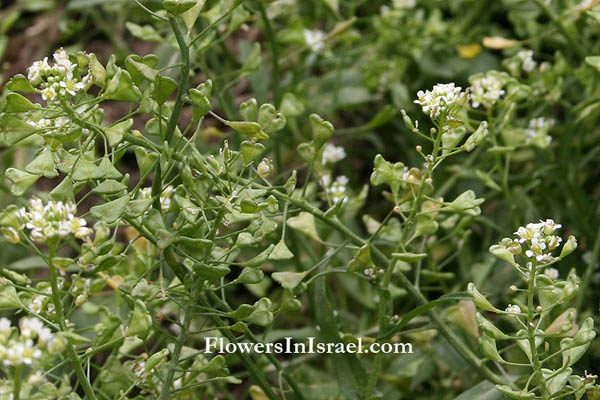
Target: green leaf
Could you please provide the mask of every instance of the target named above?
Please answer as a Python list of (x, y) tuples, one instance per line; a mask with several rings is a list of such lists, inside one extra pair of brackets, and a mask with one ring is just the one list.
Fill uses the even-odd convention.
[(141, 26), (131, 22), (126, 22), (126, 27), (132, 35), (139, 39), (146, 41), (162, 42), (163, 39), (156, 31), (151, 25), (147, 25)]
[(305, 110), (305, 106), (293, 93), (289, 92), (284, 94), (280, 107), (280, 111), (287, 117), (297, 117), (303, 114)]
[(314, 217), (311, 213), (305, 212), (300, 212), (298, 216), (288, 218), (287, 222), (286, 222), (289, 227), (298, 231), (317, 241), (321, 241), (316, 228)]
[(159, 156), (155, 153), (149, 153), (145, 148), (141, 147), (136, 147), (135, 152), (136, 158), (141, 177), (142, 176), (146, 176), (154, 166)]
[(392, 258), (400, 260), (408, 263), (417, 262), (427, 258), (428, 254), (424, 253), (414, 253), (407, 252), (403, 253), (392, 253)]
[(131, 102), (140, 102), (142, 99), (142, 95), (139, 89), (135, 85), (131, 76), (128, 71), (119, 68), (108, 84), (106, 89), (105, 96), (106, 99), (111, 100)]
[(376, 267), (372, 260), (370, 246), (366, 244), (360, 248), (355, 255), (350, 261), (347, 266), (347, 270), (350, 272), (361, 272), (368, 269), (376, 269)]
[(133, 125), (133, 119), (131, 118), (124, 121), (118, 123), (109, 127), (105, 128), (104, 131), (106, 135), (110, 146), (114, 147), (122, 141), (123, 137), (126, 133), (130, 131)]
[(4, 143), (9, 146), (15, 145), (17, 143), (35, 133), (36, 129), (21, 118), (17, 116), (8, 114), (0, 115), (0, 137)]
[(329, 122), (322, 119), (319, 115), (315, 114), (311, 114), (309, 118), (312, 129), (313, 137), (313, 142), (316, 149), (320, 149), (322, 147), (330, 140), (333, 135), (334, 131), (333, 125)]
[(92, 162), (84, 158), (80, 158), (78, 162), (75, 165), (73, 170), (72, 179), (75, 181), (84, 181), (98, 179), (104, 177), (103, 171), (97, 166)]
[(239, 108), (240, 114), (245, 121), (253, 122), (257, 122), (258, 112), (258, 108), (256, 98), (252, 98), (240, 104)]
[(261, 126), (263, 131), (269, 135), (281, 130), (285, 127), (286, 123), (286, 118), (282, 113), (277, 111), (273, 105), (269, 104), (263, 104), (260, 108), (258, 115), (258, 122)]
[(44, 148), (40, 154), (31, 162), (25, 167), (25, 171), (29, 173), (38, 175), (42, 175), (48, 178), (54, 178), (59, 175), (55, 165), (54, 157), (54, 153), (48, 148)]
[(158, 74), (160, 72), (152, 67), (153, 66), (148, 65), (154, 62), (152, 61), (144, 61), (144, 59), (139, 56), (135, 55), (130, 55), (126, 58), (125, 63), (126, 67), (132, 78), (137, 85), (141, 85), (144, 79), (153, 82)]
[(245, 164), (249, 164), (262, 154), (265, 150), (265, 146), (261, 144), (248, 141), (241, 142), (241, 150), (244, 161)]
[(240, 121), (226, 121), (225, 124), (233, 129), (237, 132), (242, 134), (248, 136), (258, 139), (268, 139), (269, 137), (267, 133), (263, 131), (259, 123), (254, 122)]
[(290, 251), (286, 245), (284, 240), (280, 240), (273, 250), (269, 256), (270, 261), (271, 260), (288, 260), (293, 258), (294, 254)]
[(470, 282), (468, 285), (468, 292), (476, 306), (486, 311), (494, 312), (498, 312), (500, 311), (491, 304), (477, 289), (474, 283)]
[(209, 113), (211, 109), (211, 104), (209, 98), (198, 89), (190, 89), (188, 92), (188, 96), (189, 96), (193, 106), (194, 118), (195, 121), (199, 120), (202, 117)]
[(8, 168), (5, 172), (5, 176), (11, 183), (11, 193), (17, 196), (21, 196), (42, 176), (37, 174), (30, 174), (24, 171), (19, 170), (14, 168)]
[(123, 176), (122, 175), (114, 166), (108, 157), (109, 156), (105, 156), (101, 161), (98, 167), (99, 169), (102, 173), (103, 178), (112, 179), (119, 179)]
[(130, 200), (127, 205), (125, 212), (129, 217), (136, 218), (143, 215), (148, 209), (152, 205), (153, 199), (139, 199), (137, 200)]
[(126, 195), (115, 200), (109, 202), (102, 205), (92, 207), (90, 210), (90, 214), (96, 218), (104, 221), (108, 224), (114, 223), (121, 217), (124, 212), (129, 201), (129, 197), (130, 196)]
[(480, 345), (481, 351), (484, 356), (490, 360), (501, 363), (506, 363), (499, 354), (497, 348), (495, 339), (489, 336), (484, 332), (480, 339)]
[(127, 186), (120, 182), (112, 179), (107, 179), (100, 184), (92, 190), (92, 192), (105, 195), (109, 195), (121, 192), (127, 190)]
[(197, 0), (195, 5), (190, 9), (181, 15), (183, 21), (189, 34), (191, 32), (194, 25), (200, 15), (202, 9), (205, 4), (206, 0)]
[(253, 268), (247, 267), (242, 269), (241, 273), (235, 281), (236, 283), (247, 284), (256, 284), (260, 282), (264, 279), (264, 273), (259, 268)]
[(270, 276), (284, 288), (291, 290), (295, 289), (299, 285), (306, 275), (306, 272), (296, 273), (298, 272), (276, 272)]
[(35, 93), (36, 91), (27, 78), (23, 74), (18, 74), (13, 77), (6, 85), (6, 89), (12, 91)]
[(196, 5), (196, 0), (162, 0), (162, 7), (167, 11), (172, 14), (177, 16), (184, 13), (192, 8)]
[(600, 56), (589, 56), (585, 58), (586, 65), (587, 64), (595, 69), (600, 72)]
[(373, 186), (377, 186), (383, 184), (387, 184), (392, 191), (394, 197), (397, 197), (398, 193), (405, 171), (405, 166), (401, 161), (394, 164), (385, 160), (382, 155), (378, 154), (374, 160), (374, 169), (372, 175), (371, 173), (370, 181)]
[(74, 201), (74, 194), (72, 181), (70, 176), (66, 176), (60, 184), (55, 187), (49, 194), (50, 198), (55, 201), (61, 201), (65, 202), (71, 200), (69, 201)]
[(29, 111), (39, 108), (40, 107), (36, 105), (23, 96), (17, 93), (9, 93), (6, 97), (2, 109), (3, 112), (12, 113), (17, 113)]
[(155, 87), (154, 92), (154, 97), (158, 104), (161, 106), (166, 102), (177, 87), (177, 83), (174, 79), (157, 75), (154, 83)]
[(18, 296), (18, 295), (14, 286), (6, 285), (0, 289), (0, 310), (15, 309), (19, 309), (23, 308), (23, 304)]

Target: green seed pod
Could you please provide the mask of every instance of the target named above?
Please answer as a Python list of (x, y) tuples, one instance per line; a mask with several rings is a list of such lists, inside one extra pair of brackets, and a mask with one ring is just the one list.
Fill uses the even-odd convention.
[(577, 240), (574, 236), (570, 235), (567, 241), (564, 245), (561, 251), (559, 258), (561, 259), (572, 253), (577, 247)]
[(500, 311), (491, 304), (477, 289), (474, 283), (468, 283), (468, 292), (477, 306), (482, 309), (488, 311), (499, 313)]
[(162, 7), (167, 11), (172, 14), (176, 16), (181, 14), (187, 11), (196, 5), (196, 0), (162, 0)]

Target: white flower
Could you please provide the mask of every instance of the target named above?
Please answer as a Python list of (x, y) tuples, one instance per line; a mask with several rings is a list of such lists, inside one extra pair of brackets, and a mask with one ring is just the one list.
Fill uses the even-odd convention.
[(531, 72), (532, 71), (536, 68), (537, 64), (533, 59), (533, 54), (535, 53), (531, 50), (522, 50), (517, 53), (517, 57), (521, 60), (523, 70), (527, 72)]
[(510, 314), (517, 315), (521, 313), (521, 310), (519, 306), (517, 305), (515, 305), (509, 304), (505, 311), (505, 312)]
[(545, 275), (549, 278), (554, 280), (559, 278), (559, 272), (557, 269), (550, 267), (545, 269), (544, 274)]
[(343, 147), (334, 145), (328, 143), (325, 147), (323, 151), (323, 164), (330, 163), (332, 164), (338, 162), (346, 157), (346, 153)]
[(489, 73), (473, 80), (470, 89), (470, 97), (473, 107), (476, 108), (482, 105), (488, 109), (492, 106), (505, 94), (505, 90), (502, 89), (505, 82), (502, 80), (495, 74)]
[(45, 101), (49, 101), (53, 100), (56, 96), (56, 92), (52, 86), (50, 86), (48, 87), (42, 91), (42, 97)]
[(526, 136), (525, 141), (526, 144), (530, 144), (541, 148), (545, 148), (549, 146), (552, 140), (552, 138), (548, 133), (554, 125), (555, 121), (552, 119), (547, 119), (543, 117), (539, 117), (530, 121), (528, 127), (525, 131)]
[(432, 119), (439, 117), (441, 113), (450, 111), (451, 108), (456, 104), (460, 104), (465, 98), (465, 93), (462, 92), (462, 88), (457, 86), (453, 83), (449, 83), (447, 84), (438, 84), (434, 86), (432, 90), (422, 91), (422, 90), (417, 93), (417, 98), (414, 102), (422, 107), (423, 112), (429, 115)]
[(323, 41), (326, 36), (324, 32), (317, 30), (303, 29), (303, 35), (307, 46), (311, 48), (313, 52), (317, 53), (324, 49), (325, 45)]
[(345, 203), (348, 201), (348, 197), (346, 196), (347, 184), (349, 183), (349, 179), (343, 175), (337, 177), (335, 181), (331, 182), (331, 175), (326, 175), (322, 177), (322, 183), (325, 190), (325, 198), (330, 200), (334, 203), (341, 201)]

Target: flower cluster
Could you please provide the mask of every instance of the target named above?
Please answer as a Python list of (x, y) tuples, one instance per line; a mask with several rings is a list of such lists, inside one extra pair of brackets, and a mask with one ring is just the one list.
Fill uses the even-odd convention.
[(470, 97), (473, 107), (476, 108), (482, 105), (486, 108), (490, 108), (505, 94), (505, 90), (503, 88), (506, 82), (504, 75), (495, 71), (490, 71), (484, 75), (482, 74), (471, 77)]
[(5, 212), (2, 219), (2, 231), (6, 239), (12, 243), (17, 243), (20, 241), (19, 232), (28, 231), (29, 237), (34, 241), (38, 243), (45, 243), (50, 240), (58, 238), (65, 238), (72, 235), (80, 239), (87, 239), (94, 231), (90, 228), (86, 227), (86, 219), (74, 216), (77, 212), (76, 206), (71, 202), (49, 201), (45, 206), (40, 198), (34, 198), (30, 199), (27, 209), (24, 207), (19, 209), (13, 208)]
[(548, 133), (555, 123), (554, 119), (549, 119), (542, 117), (533, 119), (529, 122), (528, 128), (525, 131), (526, 138), (524, 143), (533, 145), (541, 148), (545, 148), (549, 146), (552, 140), (552, 138)]
[[(555, 234), (562, 226), (551, 219), (547, 219), (538, 223), (530, 223), (525, 226), (519, 227), (515, 234), (515, 239), (505, 238), (498, 244), (490, 247), (490, 251), (496, 256), (517, 266), (513, 256), (523, 254), (527, 260), (527, 271), (532, 270), (534, 261), (539, 264), (546, 265), (561, 259), (572, 252), (576, 248), (577, 244), (575, 237), (571, 236), (563, 247), (558, 258), (551, 253), (559, 247), (563, 239)], [(554, 279), (558, 278), (558, 271), (553, 268), (548, 268), (549, 278)]]
[(333, 164), (345, 158), (346, 157), (346, 153), (343, 147), (339, 146), (336, 146), (332, 144), (327, 144), (323, 151), (323, 165), (328, 163)]
[(53, 334), (39, 319), (33, 318), (22, 318), (19, 322), (20, 334), (17, 334), (15, 329), (11, 326), (11, 322), (5, 318), (0, 318), (0, 359), (5, 366), (19, 366), (23, 365), (32, 366), (36, 361), (40, 359), (45, 351), (52, 352), (60, 351), (62, 341)]
[(58, 95), (64, 97), (68, 94), (73, 97), (79, 92), (85, 90), (91, 86), (92, 80), (91, 75), (86, 75), (82, 78), (78, 77), (82, 74), (78, 62), (72, 62), (65, 50), (61, 48), (53, 54), (54, 65), (49, 64), (47, 57), (40, 61), (34, 62), (28, 69), (28, 79), (33, 86), (38, 86), (43, 99), (47, 101), (51, 101), (56, 100)]
[(42, 118), (38, 120), (27, 119), (27, 123), (37, 129), (42, 135), (46, 134), (49, 136), (54, 136), (66, 132), (71, 123), (71, 121), (68, 117), (63, 116), (52, 119)]
[(334, 204), (340, 201), (344, 203), (348, 202), (348, 197), (346, 196), (347, 186), (349, 180), (346, 176), (342, 175), (338, 176), (333, 182), (330, 175), (324, 175), (321, 180), (322, 185), (325, 190), (324, 197), (329, 200)]
[(438, 84), (434, 86), (432, 90), (420, 91), (417, 94), (418, 99), (413, 102), (419, 104), (422, 108), (423, 112), (429, 115), (433, 119), (437, 118), (442, 114), (448, 113), (452, 111), (453, 106), (462, 104), (466, 99), (467, 94), (462, 92), (462, 88), (457, 86), (453, 83), (446, 84)]

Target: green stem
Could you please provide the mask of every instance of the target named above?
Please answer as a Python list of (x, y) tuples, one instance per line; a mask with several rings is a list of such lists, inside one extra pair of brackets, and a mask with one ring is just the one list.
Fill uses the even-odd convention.
[(170, 143), (177, 125), (183, 106), (183, 97), (188, 91), (190, 67), (189, 60), (189, 48), (184, 38), (176, 18), (170, 15), (169, 19), (169, 23), (172, 29), (178, 44), (180, 50), (181, 60), (181, 73), (179, 79), (178, 91), (175, 104), (167, 125), (165, 136), (164, 140)]
[[(60, 327), (63, 332), (68, 332), (58, 286), (58, 274), (52, 260), (53, 260), (55, 253), (54, 249), (49, 249), (49, 256), (48, 263), (50, 280), (52, 291), (52, 299), (55, 309), (57, 319)], [(70, 361), (75, 371), (80, 385), (81, 385), (88, 400), (95, 400), (97, 399), (81, 364), (81, 361), (74, 347), (68, 339), (66, 342), (66, 354)]]
[(592, 256), (586, 269), (583, 278), (581, 286), (579, 292), (576, 304), (576, 309), (581, 309), (587, 291), (590, 285), (592, 275), (594, 271), (597, 267), (598, 262), (598, 258), (600, 251), (600, 229), (599, 229), (595, 240), (592, 252)]
[(186, 309), (184, 317), (184, 323), (178, 336), (174, 350), (171, 356), (171, 361), (166, 378), (163, 385), (163, 389), (158, 400), (166, 400), (170, 398), (171, 388), (176, 370), (179, 362), (183, 346), (188, 337), (190, 325), (192, 317), (192, 305), (196, 304), (199, 296), (199, 285), (195, 284), (192, 290), (192, 296), (191, 301)]
[(276, 42), (275, 41), (275, 36), (269, 19), (266, 12), (263, 4), (260, 1), (258, 4), (259, 9), (265, 28), (268, 38), (268, 40), (271, 51), (273, 75), (273, 86), (272, 84), (274, 100), (276, 107), (279, 103), (280, 99), (280, 87), (279, 89), (280, 79), (279, 54)]
[(14, 383), (13, 394), (13, 400), (19, 400), (20, 398), (21, 387), (22, 379), (22, 365), (20, 365), (15, 367)]
[(533, 369), (538, 381), (541, 394), (543, 400), (546, 400), (550, 398), (550, 394), (547, 389), (544, 377), (541, 370), (541, 365), (537, 351), (535, 340), (534, 308), (534, 300), (535, 280), (536, 266), (534, 262), (530, 271), (530, 276), (528, 284), (528, 299), (527, 322), (527, 326), (528, 340), (531, 351), (532, 365)]

